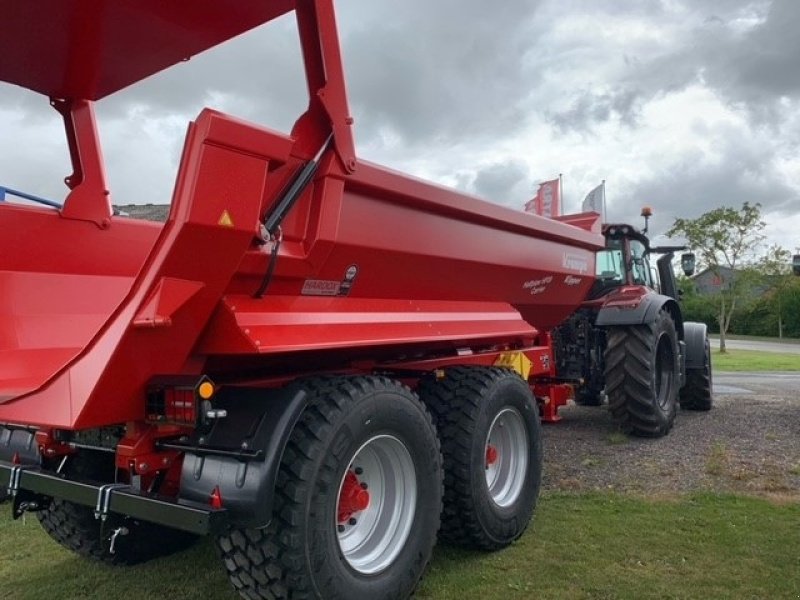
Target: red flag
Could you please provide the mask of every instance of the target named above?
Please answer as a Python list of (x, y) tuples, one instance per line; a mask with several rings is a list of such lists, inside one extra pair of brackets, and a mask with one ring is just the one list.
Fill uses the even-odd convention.
[(530, 201), (525, 204), (524, 211), (551, 218), (559, 216), (560, 197), (560, 193), (559, 178), (540, 183), (536, 195)]

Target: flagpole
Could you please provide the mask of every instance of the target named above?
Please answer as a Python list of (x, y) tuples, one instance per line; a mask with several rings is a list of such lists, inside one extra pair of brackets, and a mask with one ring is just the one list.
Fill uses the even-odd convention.
[(559, 211), (559, 215), (564, 215), (563, 206), (564, 203), (563, 198), (563, 178), (561, 173), (559, 173), (559, 205), (558, 209)]
[(607, 222), (606, 198), (606, 190), (605, 185), (606, 181), (604, 178), (602, 181), (602, 188), (603, 210), (603, 222)]

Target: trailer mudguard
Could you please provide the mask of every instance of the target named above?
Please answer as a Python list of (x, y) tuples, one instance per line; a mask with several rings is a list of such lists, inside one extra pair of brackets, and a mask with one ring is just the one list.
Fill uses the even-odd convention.
[(705, 349), (707, 337), (707, 328), (706, 324), (697, 322), (686, 322), (684, 325), (684, 332), (686, 348), (686, 369), (702, 369), (705, 365)]
[(227, 416), (216, 420), (210, 432), (197, 438), (194, 451), (187, 452), (184, 458), (180, 488), (180, 499), (208, 504), (214, 493), (230, 516), (230, 524), (236, 527), (257, 528), (266, 526), (271, 520), (275, 485), (282, 456), (290, 435), (306, 404), (306, 392), (292, 387), (278, 390), (250, 388), (226, 388), (213, 400), (216, 411), (227, 411)]

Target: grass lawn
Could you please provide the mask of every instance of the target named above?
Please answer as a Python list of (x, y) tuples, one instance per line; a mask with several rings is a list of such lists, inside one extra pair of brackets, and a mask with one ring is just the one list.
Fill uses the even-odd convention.
[(718, 349), (712, 348), (712, 364), (715, 371), (800, 371), (800, 354), (777, 353), (746, 350), (730, 349), (724, 354), (720, 354)]
[[(468, 552), (445, 547), (437, 548), (433, 563), (416, 597), (425, 599), (624, 598), (796, 598), (800, 583), (800, 504), (773, 504), (766, 500), (733, 496), (695, 495), (668, 500), (645, 500), (611, 494), (546, 494), (541, 500), (532, 529), (508, 550), (491, 554)], [(236, 599), (208, 540), (188, 552), (133, 568), (110, 568), (79, 559), (51, 542), (31, 517), (26, 524), (11, 521), (4, 505), (0, 525), (0, 598), (27, 600), (44, 598), (121, 600), (126, 599)]]

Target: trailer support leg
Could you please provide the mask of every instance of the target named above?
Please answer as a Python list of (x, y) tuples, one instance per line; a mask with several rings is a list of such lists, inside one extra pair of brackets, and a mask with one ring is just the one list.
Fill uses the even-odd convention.
[(563, 418), (558, 415), (558, 408), (566, 405), (573, 394), (572, 386), (565, 384), (557, 384), (553, 385), (538, 385), (532, 386), (535, 396), (544, 400), (540, 405), (540, 415), (543, 423), (557, 423)]

